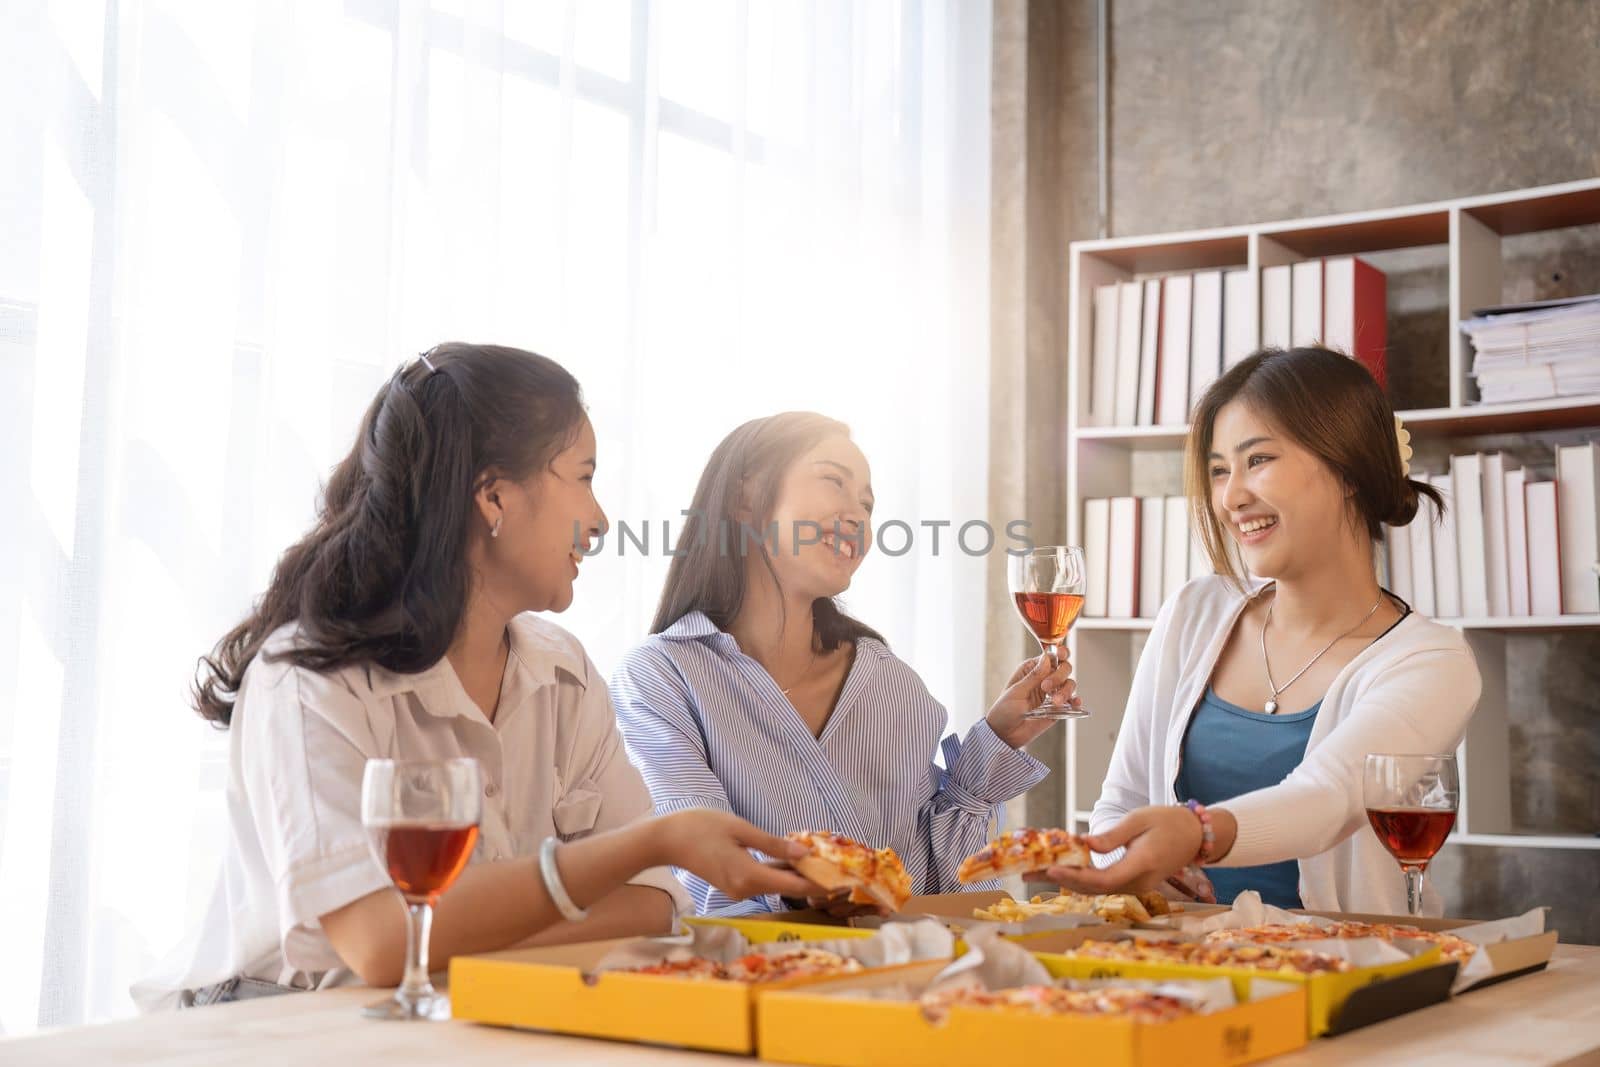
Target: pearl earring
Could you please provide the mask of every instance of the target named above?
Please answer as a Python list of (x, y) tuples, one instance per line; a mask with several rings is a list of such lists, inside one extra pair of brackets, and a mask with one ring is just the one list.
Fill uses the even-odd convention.
[(500, 532), (503, 515), (497, 517), (491, 529), (491, 538), (498, 538)]

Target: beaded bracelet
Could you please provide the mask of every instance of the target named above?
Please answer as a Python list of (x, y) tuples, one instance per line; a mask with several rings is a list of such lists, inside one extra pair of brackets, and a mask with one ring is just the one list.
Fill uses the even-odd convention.
[(1212, 856), (1215, 842), (1215, 836), (1212, 817), (1203, 804), (1191, 798), (1183, 805), (1196, 815), (1201, 824), (1202, 840), (1198, 853), (1192, 863), (1197, 866), (1206, 864)]

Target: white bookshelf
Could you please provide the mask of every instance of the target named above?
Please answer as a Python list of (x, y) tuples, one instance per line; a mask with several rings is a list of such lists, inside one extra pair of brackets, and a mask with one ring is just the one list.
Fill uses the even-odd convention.
[[(1600, 223), (1600, 179), (1386, 210), (1179, 233), (1081, 241), (1071, 244), (1068, 287), (1067, 526), (1070, 543), (1081, 543), (1082, 501), (1093, 497), (1170, 495), (1181, 492), (1181, 455), (1186, 425), (1110, 426), (1086, 424), (1095, 287), (1175, 273), (1247, 268), (1258, 316), (1261, 269), (1315, 258), (1425, 248), (1442, 251), (1448, 261), (1448, 319), (1435, 351), (1393, 353), (1405, 359), (1445, 361), (1449, 405), (1400, 411), (1419, 453), (1448, 449), (1453, 438), (1600, 430), (1600, 396), (1480, 406), (1470, 372), (1471, 349), (1456, 325), (1475, 308), (1502, 303), (1502, 240), (1515, 235)], [(1453, 845), (1561, 849), (1600, 849), (1600, 836), (1512, 833), (1506, 681), (1507, 639), (1520, 636), (1600, 629), (1600, 614), (1440, 620), (1462, 630), (1477, 657), (1484, 682), (1483, 696), (1460, 751), (1463, 798)], [(1139, 654), (1154, 622), (1149, 619), (1079, 618), (1069, 638), (1076, 676), (1092, 717), (1068, 723), (1065, 807), (1072, 819), (1084, 823), (1099, 793)]]

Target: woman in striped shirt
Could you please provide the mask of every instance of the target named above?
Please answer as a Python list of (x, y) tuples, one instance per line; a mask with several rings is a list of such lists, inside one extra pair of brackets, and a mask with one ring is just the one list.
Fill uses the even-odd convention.
[[(961, 740), (945, 734), (948, 714), (909, 665), (894, 656), (880, 636), (836, 605), (869, 548), (873, 498), (867, 461), (843, 424), (812, 413), (786, 413), (747, 422), (718, 445), (701, 477), (686, 529), (673, 559), (649, 639), (628, 653), (612, 679), (613, 700), (630, 755), (649, 785), (658, 814), (698, 807), (728, 810), (775, 834), (808, 829), (828, 829), (901, 854), (919, 894), (953, 890), (957, 863), (987, 841), (999, 806), (1041, 780), (1048, 770), (1021, 749), (1051, 723), (1023, 718), (1044, 692), (1057, 704), (1076, 700), (1066, 658), (1053, 673), (1043, 658), (1023, 663), (987, 715)], [(736, 903), (690, 872), (677, 870), (699, 912), (781, 910), (785, 905), (777, 895)], [(946, 770), (932, 761), (941, 746)]]

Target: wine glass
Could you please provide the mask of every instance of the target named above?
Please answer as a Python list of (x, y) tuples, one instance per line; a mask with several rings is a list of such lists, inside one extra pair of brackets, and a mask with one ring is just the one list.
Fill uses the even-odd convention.
[(1363, 786), (1364, 802), (1371, 825), (1380, 840), (1400, 864), (1406, 878), (1409, 915), (1421, 915), (1423, 875), (1428, 864), (1445, 841), (1456, 820), (1459, 801), (1459, 778), (1455, 755), (1370, 754), (1366, 757)]
[[(1053, 666), (1059, 664), (1059, 648), (1082, 609), (1086, 591), (1086, 569), (1082, 550), (1071, 545), (1038, 548), (1010, 555), (1008, 562), (1008, 584), (1019, 614), (1038, 640)], [(1087, 716), (1088, 710), (1068, 704), (1054, 707), (1047, 697), (1040, 706), (1027, 712), (1025, 717), (1032, 719), (1066, 719)]]
[(403, 981), (390, 999), (366, 1007), (364, 1014), (373, 1018), (442, 1020), (450, 1017), (449, 997), (435, 990), (429, 978), (428, 947), (433, 905), (463, 870), (476, 844), (482, 804), (482, 774), (476, 759), (460, 758), (435, 761), (368, 760), (362, 788), (362, 820), (376, 859), (387, 871), (408, 910), (407, 961)]

